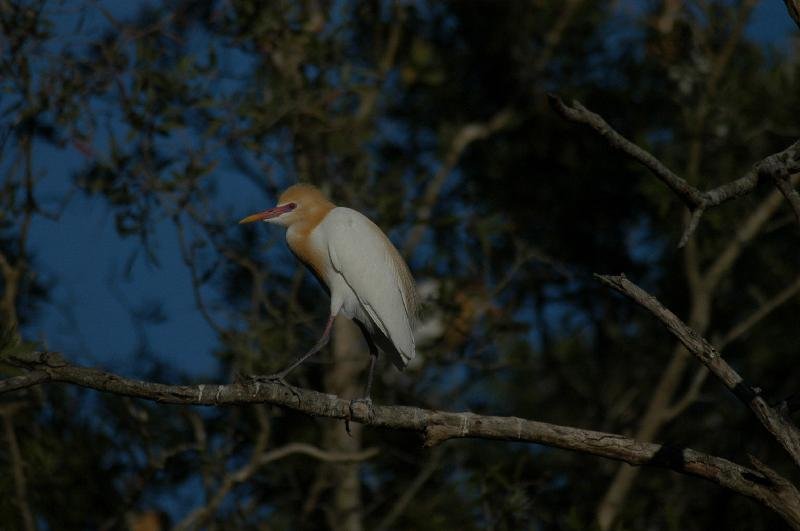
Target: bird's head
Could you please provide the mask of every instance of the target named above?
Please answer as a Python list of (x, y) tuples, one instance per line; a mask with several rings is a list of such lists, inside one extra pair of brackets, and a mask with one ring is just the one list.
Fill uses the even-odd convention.
[(267, 210), (249, 216), (241, 220), (240, 224), (262, 221), (277, 224), (288, 227), (297, 222), (306, 221), (317, 221), (326, 215), (334, 206), (319, 189), (309, 184), (297, 184), (288, 188), (280, 195), (276, 206)]

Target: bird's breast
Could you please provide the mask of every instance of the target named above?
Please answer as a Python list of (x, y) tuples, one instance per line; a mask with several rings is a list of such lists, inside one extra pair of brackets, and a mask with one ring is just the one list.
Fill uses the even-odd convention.
[(299, 227), (291, 226), (287, 232), (286, 237), (288, 246), (293, 253), (304, 265), (308, 267), (321, 283), (327, 287), (331, 287), (328, 277), (328, 264), (329, 260), (319, 231), (314, 231), (315, 227)]

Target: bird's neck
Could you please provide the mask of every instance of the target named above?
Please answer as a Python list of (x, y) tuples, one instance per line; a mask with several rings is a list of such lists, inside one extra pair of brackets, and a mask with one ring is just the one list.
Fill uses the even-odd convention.
[(324, 218), (334, 207), (330, 202), (325, 205), (321, 205), (313, 209), (303, 218), (297, 221), (288, 227), (286, 235), (287, 243), (293, 253), (297, 258), (313, 271), (318, 278), (323, 279), (326, 277), (322, 250), (315, 247), (312, 240), (311, 234), (316, 227), (321, 223)]
[(306, 237), (318, 226), (331, 210), (336, 206), (328, 201), (319, 202), (307, 208), (303, 216), (288, 227), (287, 236), (289, 231), (301, 237)]

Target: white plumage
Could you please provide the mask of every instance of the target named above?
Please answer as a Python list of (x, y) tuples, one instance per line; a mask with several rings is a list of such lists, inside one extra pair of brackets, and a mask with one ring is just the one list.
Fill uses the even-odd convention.
[(379, 228), (365, 216), (350, 208), (338, 207), (331, 210), (312, 233), (312, 244), (324, 246), (329, 260), (327, 267), (327, 283), (331, 293), (331, 315), (336, 315), (340, 311), (349, 318), (358, 320), (366, 326), (379, 347), (391, 355), (393, 363), (400, 369), (404, 368), (414, 356), (415, 348), (412, 328), (416, 305), (413, 281), (406, 265), (395, 248)]
[(286, 374), (320, 349), (327, 343), (334, 317), (340, 313), (360, 323), (369, 343), (372, 356), (366, 394), (369, 395), (376, 355), (376, 346), (388, 354), (398, 368), (402, 370), (415, 355), (413, 330), (417, 308), (417, 299), (413, 279), (405, 262), (384, 233), (368, 218), (355, 210), (334, 206), (317, 188), (302, 184), (290, 187), (280, 196), (277, 207), (247, 217), (240, 222), (266, 221), (287, 227), (287, 242), (291, 250), (315, 275), (328, 290), (331, 297), (330, 316), (323, 335), (315, 346), (286, 369), (270, 378), (282, 381)]

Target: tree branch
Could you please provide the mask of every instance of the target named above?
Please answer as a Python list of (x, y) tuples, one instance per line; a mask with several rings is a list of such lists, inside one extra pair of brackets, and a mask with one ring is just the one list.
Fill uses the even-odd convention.
[(564, 103), (562, 99), (556, 95), (551, 93), (548, 97), (551, 107), (563, 117), (569, 121), (589, 126), (604, 138), (614, 148), (626, 154), (643, 165), (672, 190), (692, 210), (705, 206), (705, 199), (702, 193), (670, 169), (651, 153), (640, 147), (623, 136), (614, 129), (599, 115), (585, 108), (580, 102), (573, 100), (571, 107)]
[(784, 448), (790, 455), (796, 464), (800, 465), (800, 430), (785, 416), (770, 406), (760, 395), (761, 390), (746, 383), (742, 377), (721, 357), (717, 351), (706, 339), (699, 335), (665, 307), (654, 297), (627, 279), (624, 275), (616, 276), (595, 275), (601, 282), (628, 297), (649, 311), (693, 354), (727, 387), (743, 402), (749, 407), (762, 424)]
[(683, 246), (696, 228), (703, 213), (710, 207), (717, 206), (732, 199), (746, 195), (756, 188), (762, 178), (771, 178), (788, 199), (800, 218), (800, 197), (794, 189), (784, 191), (788, 186), (786, 180), (788, 175), (800, 172), (800, 139), (780, 152), (770, 155), (754, 165), (744, 176), (710, 190), (702, 191), (693, 186), (670, 169), (662, 162), (649, 152), (627, 139), (610, 126), (601, 116), (589, 110), (577, 101), (573, 101), (571, 106), (567, 105), (556, 94), (548, 94), (550, 106), (564, 118), (570, 121), (588, 126), (606, 139), (611, 146), (627, 155), (643, 165), (670, 188), (693, 213), (681, 239), (680, 247)]
[(442, 454), (441, 448), (436, 448), (428, 460), (422, 467), (419, 472), (409, 485), (402, 489), (402, 493), (381, 521), (375, 528), (376, 531), (386, 531), (393, 528), (398, 518), (404, 514), (407, 508), (419, 491), (433, 474), (439, 466)]
[[(369, 426), (416, 431), (423, 434), (426, 446), (433, 446), (454, 438), (474, 438), (536, 443), (626, 462), (633, 465), (660, 467), (707, 480), (759, 501), (777, 512), (794, 528), (800, 529), (800, 494), (788, 481), (777, 482), (758, 470), (745, 467), (725, 459), (684, 448), (642, 442), (619, 435), (552, 424), (519, 418), (479, 415), (467, 412), (454, 413), (402, 406), (369, 406), (310, 390), (267, 383), (251, 382), (227, 384), (170, 385), (131, 379), (97, 369), (70, 365), (59, 354), (50, 352), (14, 354), (10, 362), (47, 374), (47, 381), (68, 383), (114, 394), (173, 404), (218, 406), (251, 403), (268, 403), (314, 416), (352, 420)], [(41, 384), (42, 379), (31, 379), (29, 385)], [(695, 338), (690, 344), (703, 344), (701, 339)], [(5, 386), (7, 391), (18, 386)]]
[(790, 179), (787, 177), (781, 177), (774, 174), (773, 179), (776, 186), (790, 204), (797, 220), (800, 224), (800, 195), (791, 183)]
[[(752, 313), (733, 327), (715, 344), (715, 348), (720, 351), (747, 332), (773, 311), (779, 307), (800, 291), (800, 276), (794, 282), (788, 285), (778, 293), (761, 305)], [(665, 417), (671, 419), (679, 415), (697, 399), (709, 372), (706, 367), (702, 367), (696, 373), (689, 388), (680, 399), (676, 400), (664, 413)]]
[(469, 123), (460, 128), (453, 138), (448, 152), (442, 164), (427, 185), (420, 201), (420, 205), (417, 210), (416, 222), (410, 231), (402, 247), (404, 255), (411, 256), (421, 241), (426, 227), (444, 184), (464, 152), (473, 142), (487, 138), (496, 132), (510, 125), (514, 117), (513, 111), (509, 108), (504, 108), (486, 122), (478, 123)]
[(786, 3), (787, 10), (790, 16), (794, 21), (800, 29), (800, 0), (784, 0), (785, 5)]
[(297, 454), (306, 455), (324, 462), (356, 462), (372, 458), (379, 453), (378, 448), (371, 448), (357, 452), (329, 452), (308, 444), (300, 443), (291, 443), (274, 450), (254, 455), (250, 462), (225, 477), (218, 489), (208, 504), (192, 511), (185, 519), (175, 526), (174, 531), (197, 528), (197, 524), (202, 523), (214, 513), (225, 498), (237, 484), (245, 482), (256, 473), (259, 468), (275, 461)]
[(51, 380), (50, 376), (45, 372), (41, 371), (33, 371), (28, 373), (0, 380), (0, 394), (6, 393), (16, 390), (33, 386)]
[[(746, 219), (739, 223), (734, 234), (701, 276), (700, 283), (706, 291), (713, 292), (716, 287), (726, 273), (728, 273), (745, 248), (760, 232), (763, 227), (772, 217), (782, 202), (781, 194), (778, 190), (774, 190), (764, 198), (756, 208), (750, 212)], [(800, 176), (800, 173), (789, 180), (794, 185)]]
[(723, 337), (718, 343), (717, 348), (721, 350), (747, 332), (771, 313), (800, 292), (800, 275), (794, 281), (788, 284), (777, 293), (768, 299), (744, 319), (732, 327)]

